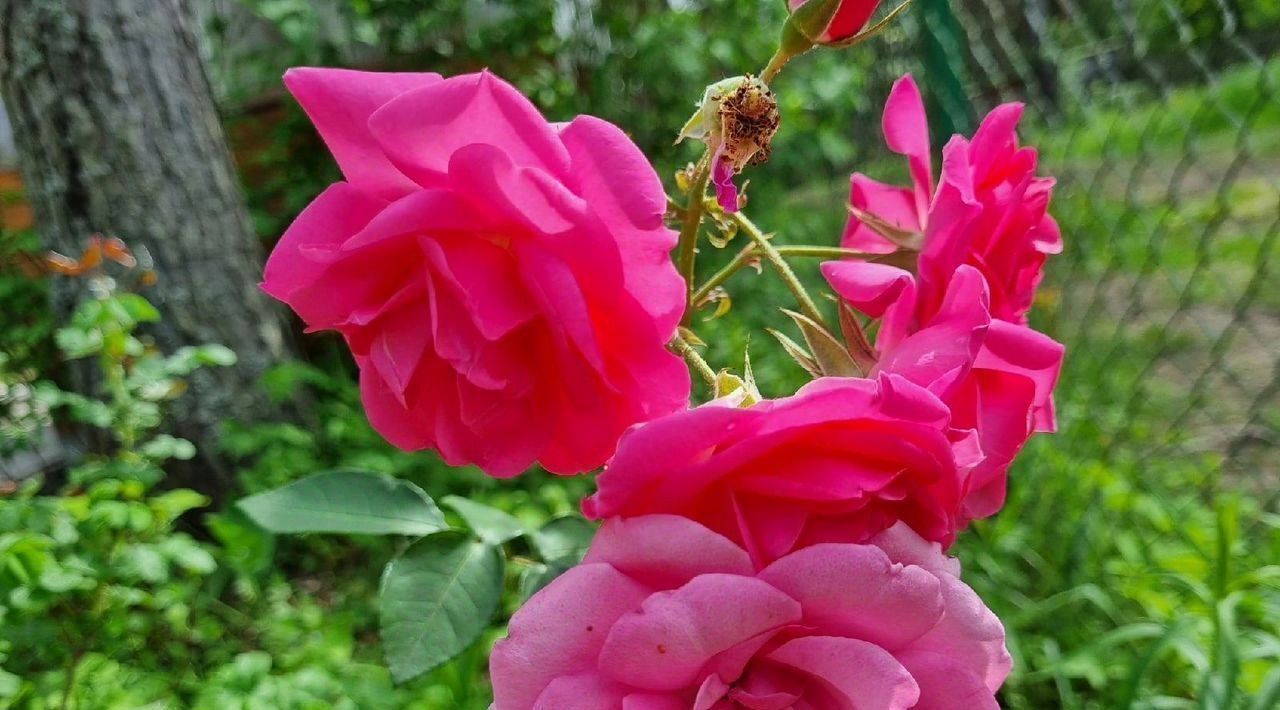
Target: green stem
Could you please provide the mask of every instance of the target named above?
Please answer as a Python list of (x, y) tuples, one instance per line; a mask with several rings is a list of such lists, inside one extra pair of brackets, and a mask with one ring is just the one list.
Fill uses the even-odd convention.
[(679, 272), (685, 280), (687, 300), (683, 323), (688, 324), (692, 317), (692, 298), (696, 276), (696, 250), (699, 230), (704, 210), (704, 201), (707, 184), (710, 176), (711, 152), (707, 150), (696, 165), (688, 193), (688, 200), (684, 212), (677, 250), (677, 265)]
[[(724, 283), (736, 273), (746, 267), (760, 255), (757, 244), (753, 243), (745, 247), (726, 265), (695, 290), (691, 302), (696, 305), (703, 303), (713, 290)], [(840, 247), (808, 245), (792, 245), (790, 246), (775, 246), (776, 251), (783, 257), (808, 257), (838, 259), (849, 258), (875, 259), (878, 255)]]
[(755, 244), (750, 244), (745, 247), (725, 266), (708, 279), (703, 285), (696, 289), (691, 298), (691, 307), (702, 303), (712, 292), (716, 288), (724, 283), (735, 273), (748, 265), (757, 256)]
[(716, 386), (717, 376), (715, 372), (690, 343), (685, 340), (681, 335), (677, 334), (670, 342), (671, 349), (682, 356), (696, 373), (704, 379), (713, 392)]
[(792, 57), (783, 53), (780, 48), (773, 56), (764, 70), (760, 74), (760, 80), (767, 85), (772, 83), (772, 81)]
[[(728, 215), (752, 241), (762, 257), (773, 267), (795, 298), (802, 312), (819, 324), (825, 326), (825, 320), (815, 303), (791, 268), (778, 248), (773, 245), (757, 225), (756, 225), (740, 211)], [(824, 252), (830, 248), (804, 247), (805, 255), (814, 255), (813, 250), (822, 248)]]
[(783, 256), (809, 257), (838, 259), (849, 258), (875, 259), (879, 255), (841, 247), (809, 245), (790, 245), (786, 246), (775, 246), (776, 250)]

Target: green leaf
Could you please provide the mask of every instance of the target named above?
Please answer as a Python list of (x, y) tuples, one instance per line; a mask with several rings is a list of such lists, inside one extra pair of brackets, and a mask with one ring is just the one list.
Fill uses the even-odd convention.
[(58, 347), (66, 357), (73, 359), (87, 356), (98, 352), (103, 346), (103, 340), (101, 332), (97, 330), (85, 330), (73, 327), (69, 327), (58, 330), (55, 334), (55, 341)]
[(151, 583), (159, 583), (165, 581), (169, 575), (168, 563), (154, 544), (136, 543), (124, 547), (120, 553), (117, 571), (129, 578)]
[(552, 520), (530, 536), (532, 545), (543, 561), (551, 563), (565, 561), (576, 564), (582, 560), (595, 534), (595, 527), (581, 516), (569, 515)]
[(815, 378), (822, 376), (822, 372), (817, 361), (801, 346), (784, 334), (774, 328), (766, 328), (766, 331), (778, 341), (788, 355), (807, 372)]
[(143, 296), (133, 293), (126, 293), (116, 296), (116, 300), (134, 323), (149, 322), (155, 322), (160, 320), (161, 316), (158, 310)]
[(1280, 706), (1280, 666), (1269, 673), (1250, 707), (1250, 710), (1267, 710)]
[(165, 434), (161, 434), (141, 446), (139, 452), (143, 455), (156, 460), (176, 459), (181, 460), (189, 460), (195, 456), (196, 450), (194, 446), (190, 441)]
[(225, 346), (216, 344), (208, 344), (194, 347), (194, 358), (200, 365), (226, 367), (236, 365), (237, 357), (234, 351)]
[(209, 505), (210, 499), (195, 491), (188, 489), (175, 489), (156, 495), (150, 499), (151, 508), (162, 517), (168, 520), (172, 520), (191, 510)]
[(498, 605), (504, 582), (504, 558), (498, 547), (477, 540), (462, 531), (442, 531), (418, 540), (399, 557), (388, 564), (383, 576), (380, 592), (381, 635), (388, 665), (394, 680), (403, 682), (428, 671), (451, 659), (476, 640), (487, 626)]
[(829, 332), (821, 325), (803, 314), (786, 309), (779, 309), (797, 324), (819, 368), (824, 375), (843, 377), (862, 377), (863, 373), (847, 349)]
[(528, 532), (524, 524), (514, 517), (502, 511), (459, 496), (452, 495), (442, 498), (441, 503), (457, 512), (467, 525), (472, 530), (483, 540), (492, 544), (499, 545), (522, 535)]
[(251, 522), (241, 510), (233, 507), (219, 513), (206, 516), (205, 521), (214, 538), (222, 545), (223, 551), (222, 556), (233, 569), (244, 576), (256, 577), (270, 569), (275, 545), (275, 537)]
[(543, 588), (574, 566), (574, 565), (566, 560), (547, 564), (536, 563), (524, 569), (520, 576), (519, 583), (519, 593), (521, 601), (526, 601)]
[(317, 532), (359, 534), (395, 534), (417, 536), (430, 534), (447, 528), (441, 513), (432, 500), (416, 485), (381, 474), (341, 470), (317, 474), (277, 489), (251, 496), (240, 501), (237, 506), (262, 528), (274, 533), (294, 533)]

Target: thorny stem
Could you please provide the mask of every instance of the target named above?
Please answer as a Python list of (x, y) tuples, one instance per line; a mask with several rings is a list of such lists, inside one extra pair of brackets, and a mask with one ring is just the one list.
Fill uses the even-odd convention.
[(683, 217), (677, 252), (677, 264), (679, 272), (686, 282), (686, 294), (687, 298), (684, 321), (687, 325), (692, 316), (692, 298), (696, 276), (695, 267), (697, 240), (704, 210), (704, 197), (711, 170), (711, 152), (707, 149), (695, 167), (693, 179), (689, 187), (687, 204), (683, 211)]
[(825, 327), (825, 320), (814, 302), (777, 247), (772, 244), (764, 233), (740, 211), (726, 215), (736, 222), (739, 228), (748, 235), (762, 256), (777, 272), (797, 301), (802, 313)]
[(780, 49), (773, 56), (766, 67), (760, 74), (761, 81), (767, 85), (772, 83), (772, 81), (792, 57), (784, 54)]
[[(695, 290), (692, 301), (695, 305), (703, 303), (711, 294), (713, 290), (724, 283), (736, 273), (752, 263), (760, 254), (758, 246), (753, 243), (746, 246), (726, 265)], [(836, 259), (851, 258), (874, 259), (877, 255), (840, 247), (801, 245), (775, 246), (775, 248), (782, 257), (811, 257)]]
[(715, 372), (690, 343), (681, 336), (677, 333), (669, 343), (672, 350), (684, 357), (694, 371), (705, 380), (709, 387), (714, 391), (716, 386), (717, 376)]

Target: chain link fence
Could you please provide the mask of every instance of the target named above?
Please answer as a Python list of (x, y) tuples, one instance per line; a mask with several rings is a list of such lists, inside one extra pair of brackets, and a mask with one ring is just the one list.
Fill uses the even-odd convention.
[(1207, 456), (1222, 467), (1221, 483), (1269, 498), (1266, 508), (1275, 509), (1280, 471), (1280, 297), (1274, 274), (1280, 251), (1280, 27), (1280, 5), (1252, 0), (1127, 0), (1103, 3), (1092, 0), (918, 0), (904, 27), (889, 39), (891, 60), (878, 63), (875, 85), (885, 87), (904, 70), (914, 71), (925, 86), (935, 133), (971, 132), (987, 109), (1007, 100), (1027, 103), (1021, 137), (1041, 149), (1041, 172), (1058, 178), (1054, 213), (1062, 224), (1067, 249), (1050, 263), (1037, 324), (1068, 346), (1068, 364), (1059, 393), (1064, 426), (1087, 431), (1089, 437), (1062, 437), (1060, 444), (1089, 440), (1091, 458), (1151, 461)]

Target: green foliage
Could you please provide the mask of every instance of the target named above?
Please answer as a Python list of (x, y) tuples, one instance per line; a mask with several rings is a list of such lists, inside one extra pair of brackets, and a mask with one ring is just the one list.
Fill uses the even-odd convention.
[[(190, 442), (156, 432), (164, 402), (182, 392), (180, 377), (200, 367), (230, 364), (235, 356), (219, 347), (188, 348), (166, 356), (153, 350), (133, 332), (138, 323), (155, 319), (155, 310), (141, 297), (107, 291), (81, 307), (58, 339), (71, 356), (96, 358), (109, 395), (102, 401), (59, 391), (49, 383), (37, 383), (41, 398), (76, 419), (112, 432), (118, 447), (110, 456), (90, 456), (68, 473), (69, 483), (53, 494), (41, 492), (41, 481), (31, 481), (0, 501), (0, 707), (45, 708), (195, 707), (200, 708), (361, 708), (391, 705), (429, 709), (448, 707), (457, 693), (431, 680), (397, 689), (371, 647), (358, 641), (356, 630), (365, 626), (372, 611), (334, 609), (343, 597), (331, 594), (329, 602), (293, 590), (272, 568), (273, 538), (234, 509), (205, 518), (212, 542), (192, 536), (178, 520), (209, 503), (194, 491), (157, 489), (165, 461), (195, 454)], [(408, 484), (363, 475), (394, 503), (421, 493)], [(412, 522), (416, 531), (443, 518), (422, 496)], [(349, 591), (358, 597), (366, 592), (353, 584)]]
[[(0, 373), (18, 374), (46, 369), (53, 355), (50, 339), (56, 324), (47, 306), (48, 295), (48, 282), (26, 273), (21, 266), (22, 262), (39, 248), (36, 232), (31, 231), (13, 232), (0, 228), (0, 312), (5, 314), (4, 328), (0, 330), (0, 353), (4, 354), (0, 367)], [(16, 197), (0, 191), (0, 209), (9, 201), (16, 201)]]
[(254, 522), (273, 533), (327, 532), (331, 533), (422, 536), (443, 530), (445, 526), (443, 515), (427, 495), (415, 485), (384, 476), (350, 471), (334, 471), (310, 477), (281, 488), (244, 499), (238, 505)]
[[(279, 533), (329, 532), (417, 537), (415, 541), (395, 554), (382, 572), (378, 596), (381, 641), (392, 677), (400, 682), (416, 678), (463, 654), (463, 663), (473, 662), (464, 652), (473, 647), (492, 621), (507, 588), (508, 553), (518, 572), (514, 581), (518, 593), (510, 608), (581, 560), (593, 534), (594, 527), (579, 516), (558, 517), (535, 529), (505, 511), (459, 496), (446, 496), (442, 502), (455, 512), (463, 528), (445, 529), (445, 520), (432, 500), (416, 486), (381, 475), (348, 471), (318, 473), (285, 486), (242, 499), (237, 508), (262, 528)], [(464, 683), (454, 699), (459, 702), (475, 697), (471, 689), (484, 683)]]
[(388, 565), (383, 577), (379, 599), (382, 621), (382, 639), (393, 678), (403, 681), (430, 670), (449, 660), (472, 644), (487, 627), (498, 605), (503, 590), (504, 560), (501, 550), (492, 543), (475, 539), (472, 535), (455, 531), (443, 531), (418, 540)]

